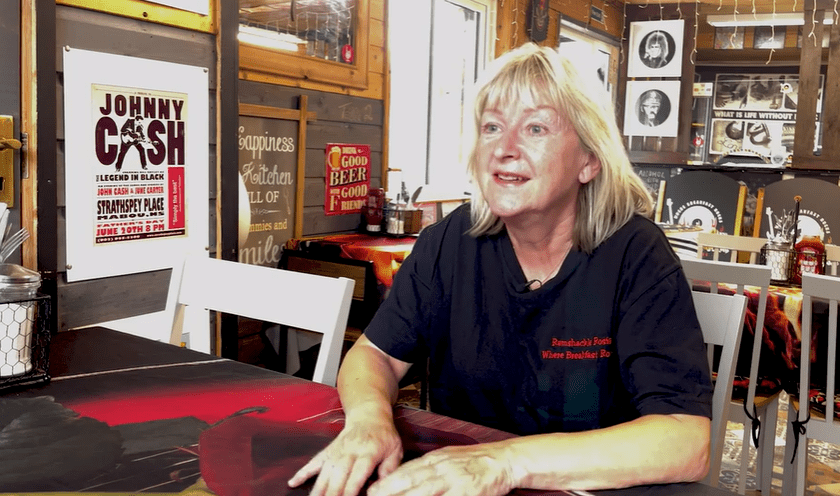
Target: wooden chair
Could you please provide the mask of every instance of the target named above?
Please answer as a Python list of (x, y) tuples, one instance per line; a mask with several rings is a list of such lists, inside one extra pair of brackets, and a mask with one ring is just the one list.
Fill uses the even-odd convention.
[(729, 262), (737, 262), (740, 252), (750, 252), (749, 264), (758, 264), (761, 250), (767, 243), (766, 238), (735, 235), (718, 234), (707, 232), (702, 232), (697, 234), (698, 254), (698, 258), (703, 258), (704, 254), (704, 250), (712, 250), (713, 260), (717, 261), (720, 257), (721, 251), (728, 251), (730, 255)]
[[(692, 282), (710, 282), (710, 293), (718, 293), (721, 284), (735, 285), (735, 295), (745, 295), (745, 286), (760, 287), (757, 304), (755, 331), (749, 362), (749, 382), (746, 398), (740, 399), (731, 398), (735, 407), (729, 411), (729, 420), (744, 424), (743, 444), (738, 493), (744, 495), (746, 488), (746, 476), (748, 468), (751, 426), (755, 421), (755, 426), (758, 430), (756, 474), (764, 494), (768, 494), (772, 483), (772, 473), (776, 424), (781, 390), (768, 394), (758, 394), (756, 390), (759, 377), (760, 356), (768, 295), (772, 268), (762, 265), (736, 264), (718, 261), (685, 259), (681, 261), (685, 275)], [(744, 405), (751, 411), (752, 419), (746, 415)], [(727, 239), (731, 236), (720, 236)]]
[[(838, 303), (840, 303), (840, 278), (831, 276), (802, 273), (801, 349), (800, 362), (799, 393), (798, 398), (791, 394), (791, 402), (788, 412), (788, 434), (784, 459), (785, 465), (783, 494), (802, 496), (805, 492), (807, 476), (807, 446), (810, 438), (833, 444), (840, 444), (840, 421), (836, 417), (834, 401), (836, 390), (835, 380), (838, 318)], [(811, 377), (813, 334), (814, 327), (812, 305), (816, 299), (828, 303), (828, 325), (819, 332), (827, 332), (825, 391), (825, 411), (811, 407), (809, 399), (812, 381)], [(795, 450), (795, 463), (790, 464)]]
[[(354, 342), (362, 333), (379, 307), (380, 301), (380, 295), (372, 261), (348, 259), (324, 253), (286, 249), (283, 253), (278, 266), (283, 269), (316, 274), (332, 277), (346, 277), (356, 281), (351, 308), (349, 322), (345, 337), (347, 341)], [(404, 387), (419, 381), (421, 385), (420, 396), (420, 409), (426, 409), (428, 389), (427, 382), (427, 372), (423, 369), (426, 364), (418, 363), (411, 368), (400, 386)]]
[(286, 249), (282, 254), (277, 268), (298, 272), (308, 273), (331, 277), (345, 277), (355, 281), (352, 303), (348, 322), (353, 331), (360, 333), (367, 325), (379, 307), (380, 297), (372, 261), (351, 259), (325, 254)]
[(295, 327), (322, 334), (322, 345), (319, 352), (313, 377), (314, 381), (335, 386), (340, 357), (353, 293), (354, 280), (346, 278), (333, 278), (223, 260), (197, 255), (186, 257), (178, 291), (176, 312), (170, 339), (171, 344), (180, 343), (186, 307), (196, 307)]
[(716, 347), (720, 347), (720, 358), (717, 365), (717, 380), (714, 387), (712, 413), (710, 470), (704, 482), (715, 487), (719, 479), (729, 413), (732, 408), (731, 401), (736, 364), (748, 299), (741, 295), (728, 296), (698, 291), (693, 291), (692, 294), (697, 315), (707, 347), (710, 369), (713, 365)]

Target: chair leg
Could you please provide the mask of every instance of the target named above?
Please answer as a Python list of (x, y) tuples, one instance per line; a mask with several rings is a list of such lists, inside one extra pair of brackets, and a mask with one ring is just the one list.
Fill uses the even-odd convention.
[(742, 444), (740, 469), (737, 492), (742, 495), (745, 494), (746, 480), (748, 476), (748, 472), (750, 455), (750, 449), (752, 442), (750, 419), (745, 416), (744, 421), (744, 426), (742, 438)]
[(759, 437), (759, 451), (757, 455), (757, 464), (756, 471), (759, 487), (763, 495), (769, 495), (772, 487), (775, 447), (776, 427), (778, 419), (778, 409), (779, 401), (777, 395), (776, 398), (764, 408), (759, 413), (762, 420), (761, 429)]
[(807, 439), (804, 435), (800, 435), (794, 463), (790, 463), (793, 456), (794, 438), (791, 426), (793, 421), (797, 420), (797, 412), (790, 404), (788, 411), (788, 418), (785, 453), (783, 461), (784, 472), (782, 494), (789, 495), (804, 496), (805, 490), (807, 483)]

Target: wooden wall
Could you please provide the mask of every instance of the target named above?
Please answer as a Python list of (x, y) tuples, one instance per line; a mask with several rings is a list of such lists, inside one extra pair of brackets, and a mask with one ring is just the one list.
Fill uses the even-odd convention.
[(383, 122), (384, 117), (383, 102), (379, 100), (249, 81), (239, 81), (239, 103), (272, 107), (298, 109), (301, 95), (308, 95), (307, 111), (316, 113), (316, 120), (307, 122), (306, 159), (304, 186), (303, 236), (309, 236), (358, 229), (362, 216), (354, 214), (329, 216), (324, 215), (325, 187), (325, 152), (327, 143), (345, 143), (368, 144), (371, 149), (371, 187), (380, 187), (382, 178)]
[[(621, 40), (624, 22), (623, 5), (617, 1), (593, 0), (586, 2), (575, 0), (549, 0), (549, 22), (547, 34), (547, 38), (538, 44), (546, 46), (558, 46), (558, 27), (561, 16), (588, 28)], [(496, 52), (497, 56), (529, 41), (527, 28), (530, 12), (529, 8), (530, 0), (497, 0), (497, 31)], [(590, 16), (590, 6), (603, 10), (603, 22), (595, 21)]]
[[(256, 71), (240, 70), (239, 102), (281, 108), (298, 109), (300, 95), (308, 95), (308, 110), (316, 113), (316, 120), (307, 124), (306, 167), (304, 188), (303, 236), (356, 230), (360, 226), (361, 215), (324, 216), (325, 178), (324, 146), (328, 143), (349, 143), (368, 144), (371, 148), (372, 187), (382, 187), (383, 172), (387, 166), (383, 158), (386, 144), (385, 111), (387, 97), (386, 0), (369, 0), (370, 18), (368, 22), (368, 87), (364, 89), (314, 82), (310, 80), (278, 76)], [(309, 62), (301, 56), (303, 67)]]
[[(68, 228), (65, 216), (63, 87), (62, 86), (63, 60), (61, 47), (68, 46), (75, 48), (126, 55), (209, 68), (210, 117), (215, 115), (216, 61), (216, 41), (214, 35), (185, 30), (177, 27), (145, 22), (80, 8), (58, 5), (56, 9), (56, 70), (58, 74), (56, 123), (57, 129), (57, 153), (56, 170), (57, 192), (57, 231), (54, 235), (57, 258), (57, 317), (59, 330), (164, 310), (169, 281), (170, 270), (68, 283), (66, 279), (66, 233)], [(208, 246), (215, 247), (215, 175), (216, 169), (215, 152), (216, 134), (215, 121), (211, 117), (209, 133), (210, 200), (208, 206), (211, 230)], [(41, 236), (49, 235), (40, 231)]]

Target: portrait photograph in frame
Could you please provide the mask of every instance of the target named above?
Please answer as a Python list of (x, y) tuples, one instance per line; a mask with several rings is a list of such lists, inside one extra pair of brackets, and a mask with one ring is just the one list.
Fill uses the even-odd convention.
[(678, 124), (680, 81), (628, 81), (627, 85), (624, 124), (624, 134), (628, 136), (645, 136), (676, 137), (678, 132)]
[(628, 67), (627, 72), (627, 77), (680, 77), (682, 68), (683, 39), (685, 26), (685, 20), (677, 20), (632, 22), (630, 28)]
[(754, 29), (754, 35), (753, 48), (758, 49), (781, 49), (785, 47), (786, 27), (784, 26), (756, 26)]

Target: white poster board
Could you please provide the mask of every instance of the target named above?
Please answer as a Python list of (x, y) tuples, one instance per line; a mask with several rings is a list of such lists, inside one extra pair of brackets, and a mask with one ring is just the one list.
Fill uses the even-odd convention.
[(630, 32), (627, 77), (681, 77), (684, 28), (685, 20), (680, 20), (632, 22), (630, 26)]
[(647, 136), (676, 137), (678, 129), (680, 81), (628, 81), (626, 85), (626, 98), (624, 128), (624, 134), (630, 136)]
[(64, 51), (64, 92), (67, 278), (69, 282), (169, 268), (180, 265), (186, 253), (205, 250), (209, 239), (209, 167), (208, 74), (206, 68), (82, 50), (66, 47)]
[(159, 4), (168, 6), (182, 10), (193, 12), (205, 16), (209, 15), (210, 3), (206, 0), (146, 0), (148, 1)]

